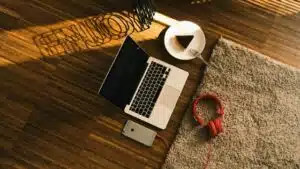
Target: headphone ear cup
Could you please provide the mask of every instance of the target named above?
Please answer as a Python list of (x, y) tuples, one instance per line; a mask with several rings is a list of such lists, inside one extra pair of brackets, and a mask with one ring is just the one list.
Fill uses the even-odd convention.
[(218, 132), (214, 123), (214, 121), (209, 121), (208, 125), (207, 126), (212, 137), (215, 137), (218, 133)]
[(222, 119), (220, 118), (218, 118), (213, 121), (216, 129), (218, 134), (219, 133), (220, 133), (224, 131), (223, 128), (222, 123)]

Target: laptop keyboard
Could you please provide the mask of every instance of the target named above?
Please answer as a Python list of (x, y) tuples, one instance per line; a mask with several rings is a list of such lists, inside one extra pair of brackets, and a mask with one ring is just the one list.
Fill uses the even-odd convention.
[(149, 118), (156, 102), (161, 91), (165, 83), (170, 71), (170, 68), (168, 68), (158, 63), (152, 62), (148, 68), (145, 76), (131, 105), (130, 110), (148, 118)]

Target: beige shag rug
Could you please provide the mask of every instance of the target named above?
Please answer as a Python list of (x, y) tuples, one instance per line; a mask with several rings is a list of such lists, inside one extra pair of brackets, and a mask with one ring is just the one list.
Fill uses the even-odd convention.
[[(198, 90), (197, 95), (201, 92), (214, 91), (222, 98), (225, 109), (225, 113), (224, 124), (225, 132), (212, 140), (212, 150), (211, 159), (207, 169), (300, 169), (300, 70), (275, 61), (261, 54), (247, 48), (225, 39), (220, 39), (218, 43), (214, 48), (211, 60), (218, 68), (211, 67), (206, 70), (203, 81)], [(203, 169), (208, 149), (208, 142), (205, 138), (205, 130), (200, 128), (194, 121), (191, 114), (191, 108), (189, 108), (183, 120), (177, 136), (167, 156), (163, 169)]]

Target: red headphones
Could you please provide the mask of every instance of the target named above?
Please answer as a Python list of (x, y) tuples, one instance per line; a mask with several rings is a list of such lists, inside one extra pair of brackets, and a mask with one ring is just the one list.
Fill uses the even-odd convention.
[(221, 103), (221, 100), (213, 93), (204, 93), (202, 94), (194, 100), (193, 104), (193, 108), (192, 112), (195, 119), (201, 126), (204, 126), (204, 121), (200, 116), (201, 112), (197, 112), (197, 106), (200, 100), (210, 99), (213, 100), (216, 104), (216, 111), (219, 115), (219, 117), (213, 120), (210, 120), (206, 126), (208, 128), (211, 135), (213, 137), (217, 136), (220, 133), (224, 131), (223, 127), (222, 126), (222, 122), (224, 114), (224, 109)]

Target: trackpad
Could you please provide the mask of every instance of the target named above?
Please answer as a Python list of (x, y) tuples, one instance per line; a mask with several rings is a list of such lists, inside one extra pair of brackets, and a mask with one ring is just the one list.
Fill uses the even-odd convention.
[(178, 99), (180, 95), (180, 91), (177, 89), (173, 87), (167, 85), (165, 86), (164, 86), (162, 90), (158, 99), (158, 104), (161, 104), (165, 106), (171, 110), (173, 110), (174, 109)]

